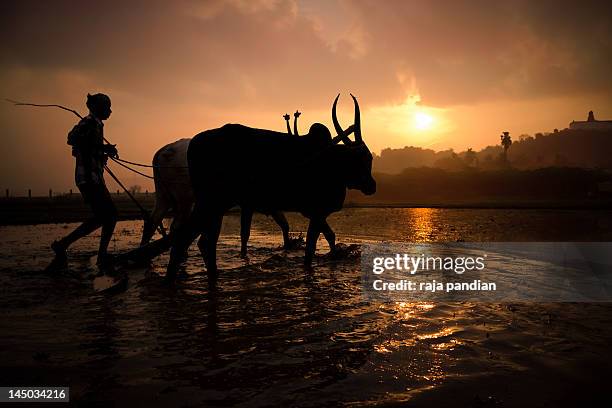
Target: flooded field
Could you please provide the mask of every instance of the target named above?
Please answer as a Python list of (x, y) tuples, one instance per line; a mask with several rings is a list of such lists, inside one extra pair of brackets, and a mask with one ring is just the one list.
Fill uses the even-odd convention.
[[(92, 285), (98, 236), (94, 235), (76, 244), (70, 253), (70, 270), (54, 277), (40, 272), (51, 259), (49, 243), (69, 231), (75, 224), (0, 227), (0, 311), (0, 385), (71, 386), (71, 401), (84, 406), (331, 406), (455, 406), (459, 407), (594, 406), (611, 399), (606, 378), (612, 368), (612, 304), (375, 303), (366, 301), (362, 293), (358, 250), (337, 261), (326, 256), (326, 242), (320, 239), (314, 274), (302, 269), (303, 251), (282, 251), (280, 232), (270, 219), (258, 214), (254, 219), (248, 259), (239, 258), (239, 216), (226, 216), (218, 252), (220, 274), (217, 293), (209, 293), (203, 261), (194, 245), (177, 284), (171, 288), (163, 283), (167, 254), (155, 259), (150, 266), (130, 268), (128, 288), (117, 294), (95, 294)], [(417, 209), (347, 209), (329, 219), (342, 245), (387, 241), (612, 241), (612, 212), (608, 211)], [(119, 222), (110, 250), (121, 251), (135, 247), (140, 240), (141, 222)], [(288, 215), (292, 231), (305, 231), (306, 223), (299, 215)]]

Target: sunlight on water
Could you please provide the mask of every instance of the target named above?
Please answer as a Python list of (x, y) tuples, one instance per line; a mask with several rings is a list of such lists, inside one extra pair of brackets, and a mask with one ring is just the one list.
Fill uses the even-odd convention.
[(423, 340), (436, 339), (436, 340), (453, 335), (457, 330), (458, 329), (448, 328), (448, 327), (440, 330), (436, 332), (432, 333), (418, 335), (415, 337), (419, 340)]
[(420, 242), (428, 242), (432, 240), (433, 236), (434, 226), (432, 220), (434, 209), (428, 208), (413, 208), (408, 215), (412, 221), (412, 228), (414, 232), (415, 237), (415, 241)]

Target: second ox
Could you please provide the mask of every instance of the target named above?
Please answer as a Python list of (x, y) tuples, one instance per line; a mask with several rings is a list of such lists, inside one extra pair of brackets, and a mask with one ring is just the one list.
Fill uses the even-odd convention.
[[(155, 153), (153, 160), (153, 169), (155, 188), (155, 202), (153, 211), (149, 220), (145, 221), (141, 242), (141, 246), (148, 244), (164, 217), (172, 210), (173, 214), (173, 219), (170, 230), (172, 235), (181, 225), (187, 221), (191, 212), (195, 199), (188, 170), (187, 151), (191, 139), (184, 138), (164, 146)], [(241, 256), (246, 257), (252, 217), (252, 212), (247, 209), (241, 211)], [(283, 236), (284, 248), (289, 250), (292, 246), (292, 241), (289, 235), (289, 225), (283, 213), (278, 210), (270, 214), (281, 229)]]

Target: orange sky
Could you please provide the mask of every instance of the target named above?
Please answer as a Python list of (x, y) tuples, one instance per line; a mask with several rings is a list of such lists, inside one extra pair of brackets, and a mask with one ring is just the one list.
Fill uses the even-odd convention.
[[(561, 4), (557, 1), (384, 1), (246, 1), (106, 2), (107, 8), (87, 2), (4, 2), (0, 7), (0, 88), (4, 97), (42, 103), (61, 103), (86, 113), (84, 103), (86, 92), (106, 92), (113, 99), (113, 114), (106, 126), (106, 136), (118, 145), (122, 158), (148, 163), (156, 150), (165, 144), (229, 122), (284, 131), (283, 113), (300, 109), (302, 134), (316, 121), (331, 126), (330, 109), (335, 93), (342, 92), (340, 120), (347, 127), (353, 111), (348, 92), (356, 94), (362, 106), (364, 137), (372, 151), (408, 145), (460, 150), (497, 143), (500, 132), (507, 129), (514, 136), (566, 127), (571, 120), (583, 120), (591, 108), (599, 119), (612, 119), (612, 13), (604, 1)], [(65, 140), (76, 119), (70, 113), (14, 107), (4, 102), (0, 106), (0, 128), (3, 143), (0, 186), (20, 195), (32, 188), (35, 194), (73, 189), (73, 160)], [(117, 171), (127, 183), (148, 186), (142, 179)]]

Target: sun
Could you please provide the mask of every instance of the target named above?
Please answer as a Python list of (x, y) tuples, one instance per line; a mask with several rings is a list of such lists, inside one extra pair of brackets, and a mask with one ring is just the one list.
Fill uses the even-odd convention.
[(432, 127), (434, 121), (433, 117), (423, 112), (416, 112), (414, 115), (414, 127), (418, 130), (426, 130)]

